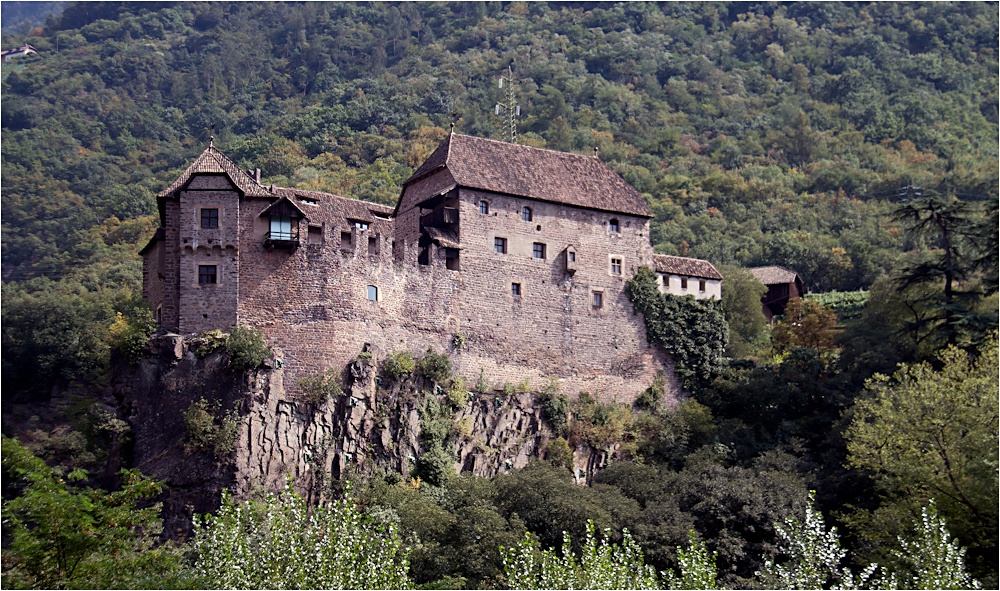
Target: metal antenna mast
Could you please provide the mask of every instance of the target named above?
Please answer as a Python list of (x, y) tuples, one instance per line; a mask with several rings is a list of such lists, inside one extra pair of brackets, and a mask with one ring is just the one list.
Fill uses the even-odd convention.
[(520, 107), (516, 101), (513, 68), (514, 62), (513, 59), (508, 67), (508, 74), (499, 78), (499, 88), (503, 90), (506, 82), (506, 89), (503, 93), (503, 102), (498, 102), (495, 107), (495, 115), (504, 117), (506, 140), (512, 143), (516, 143), (517, 132), (516, 129), (516, 117), (520, 116)]

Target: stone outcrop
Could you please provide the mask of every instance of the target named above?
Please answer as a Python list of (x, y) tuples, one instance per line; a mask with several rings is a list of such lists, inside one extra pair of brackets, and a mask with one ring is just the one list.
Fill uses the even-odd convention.
[[(328, 497), (336, 480), (384, 472), (399, 472), (406, 478), (412, 477), (424, 451), (420, 428), (429, 407), (447, 407), (451, 422), (445, 448), (454, 454), (454, 470), (486, 477), (525, 466), (532, 458), (541, 458), (552, 436), (532, 392), (469, 392), (466, 404), (454, 410), (441, 389), (417, 376), (395, 381), (381, 378), (377, 371), (378, 351), (364, 352), (343, 371), (343, 394), (317, 403), (286, 390), (280, 350), (259, 369), (241, 373), (230, 369), (224, 347), (212, 351), (198, 338), (162, 333), (150, 340), (149, 353), (139, 365), (120, 369), (114, 388), (134, 435), (132, 454), (134, 467), (165, 482), (164, 512), (165, 530), (170, 536), (184, 536), (190, 529), (190, 515), (215, 510), (223, 488), (244, 499), (291, 483), (314, 502)], [(202, 398), (215, 415), (218, 428), (227, 414), (238, 423), (234, 445), (220, 449), (193, 448), (183, 414)], [(595, 450), (582, 447), (573, 451), (578, 481), (588, 481), (596, 472), (616, 450)]]

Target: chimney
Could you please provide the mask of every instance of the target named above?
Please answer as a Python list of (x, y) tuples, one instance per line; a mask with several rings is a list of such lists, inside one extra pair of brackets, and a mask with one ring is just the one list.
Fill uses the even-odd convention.
[(254, 173), (255, 182), (259, 185), (261, 180), (261, 169), (259, 168), (255, 168)]

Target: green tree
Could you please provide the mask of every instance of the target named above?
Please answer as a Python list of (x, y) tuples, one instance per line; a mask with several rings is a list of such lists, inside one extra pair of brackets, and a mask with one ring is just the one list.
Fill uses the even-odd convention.
[(301, 496), (289, 489), (277, 494), (269, 494), (261, 501), (236, 502), (225, 493), (217, 516), (205, 515), (195, 520), (195, 535), (192, 545), (197, 555), (195, 569), (211, 588), (262, 589), (340, 588), (367, 589), (405, 589), (413, 587), (407, 575), (408, 554), (394, 525), (378, 524), (358, 511), (350, 498), (309, 509)]
[(86, 472), (78, 469), (64, 475), (48, 466), (21, 445), (17, 439), (2, 437), (2, 462), (5, 484), (18, 492), (15, 497), (3, 502), (4, 524), (10, 533), (10, 546), (4, 552), (4, 587), (33, 588), (122, 588), (189, 587), (193, 580), (183, 571), (181, 554), (173, 545), (157, 545), (160, 530), (159, 504), (136, 508), (161, 491), (163, 486), (130, 469), (120, 472), (122, 487), (119, 491), (109, 492), (70, 485), (86, 478)]
[(758, 352), (767, 345), (769, 338), (769, 328), (762, 309), (761, 299), (768, 289), (748, 271), (739, 267), (723, 266), (719, 268), (724, 277), (722, 284), (722, 310), (730, 331), (730, 338), (725, 352), (731, 357), (742, 358), (750, 356)]
[(939, 370), (927, 362), (903, 365), (892, 377), (877, 374), (868, 384), (868, 396), (857, 400), (852, 421), (844, 436), (847, 441), (848, 461), (853, 468), (870, 471), (883, 495), (882, 506), (874, 512), (858, 511), (853, 521), (864, 535), (875, 541), (894, 535), (909, 516), (913, 516), (933, 497), (955, 533), (970, 549), (972, 572), (978, 576), (985, 572), (996, 574), (998, 510), (998, 355), (996, 332), (987, 337), (987, 343), (976, 357), (954, 347), (942, 351), (938, 358)]
[(788, 302), (783, 318), (775, 324), (772, 334), (775, 348), (780, 351), (787, 351), (797, 347), (803, 347), (813, 349), (819, 352), (832, 350), (834, 346), (834, 329), (837, 323), (836, 313), (814, 300), (805, 300), (801, 298), (793, 298)]

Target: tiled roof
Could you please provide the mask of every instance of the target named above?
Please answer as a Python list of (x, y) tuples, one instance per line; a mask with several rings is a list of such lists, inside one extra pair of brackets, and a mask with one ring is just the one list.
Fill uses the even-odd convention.
[(723, 276), (718, 271), (710, 262), (704, 260), (674, 256), (656, 254), (654, 257), (655, 270), (660, 273), (672, 274), (711, 279), (722, 280)]
[(454, 233), (442, 230), (438, 228), (429, 227), (424, 229), (424, 231), (432, 240), (445, 247), (449, 248), (462, 249), (462, 247), (455, 236)]
[(764, 285), (788, 284), (794, 282), (798, 276), (796, 272), (780, 266), (766, 266), (747, 269)]
[[(310, 224), (318, 225), (326, 224), (329, 229), (335, 227), (343, 229), (352, 226), (355, 221), (370, 224), (370, 230), (376, 233), (391, 234), (395, 223), (390, 217), (394, 209), (390, 207), (371, 202), (362, 201), (322, 192), (279, 187), (273, 187), (273, 192), (267, 195), (271, 198), (286, 198), (305, 214)], [(315, 203), (308, 205), (302, 198)]]
[(451, 134), (403, 185), (405, 186), (442, 168), (447, 168), (458, 185), (469, 188), (606, 211), (652, 218), (652, 213), (643, 196), (598, 158), (537, 148), (458, 134)]
[(270, 196), (269, 190), (258, 183), (254, 178), (213, 146), (209, 146), (167, 189), (159, 193), (158, 197), (168, 197), (188, 182), (192, 175), (202, 173), (224, 173), (245, 195), (265, 197)]

